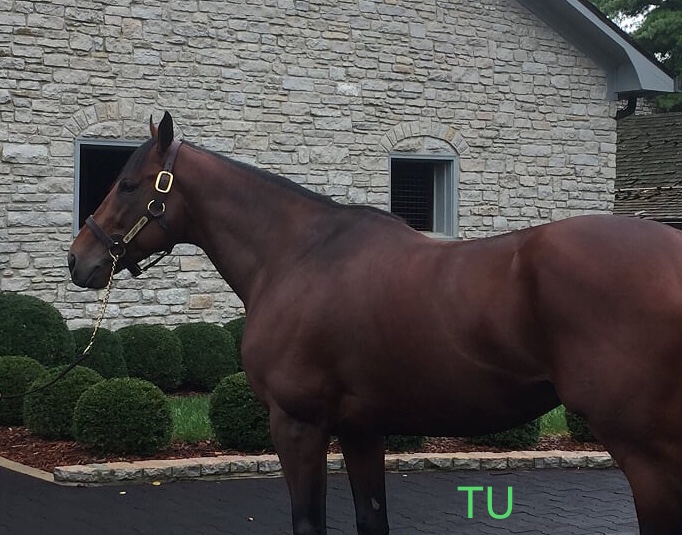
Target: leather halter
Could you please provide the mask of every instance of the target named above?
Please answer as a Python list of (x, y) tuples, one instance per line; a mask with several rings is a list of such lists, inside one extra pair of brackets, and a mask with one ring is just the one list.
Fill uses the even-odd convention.
[(167, 232), (167, 223), (164, 217), (166, 206), (163, 200), (171, 190), (174, 180), (174, 176), (172, 172), (181, 141), (174, 139), (169, 148), (169, 152), (164, 164), (163, 170), (158, 173), (155, 183), (155, 195), (147, 205), (147, 211), (138, 220), (125, 235), (115, 234), (108, 235), (94, 219), (91, 214), (85, 221), (86, 225), (107, 249), (112, 257), (118, 259), (119, 263), (131, 273), (133, 277), (136, 277), (156, 264), (173, 250), (173, 244), (152, 261), (141, 267), (135, 262), (125, 257), (126, 247), (151, 220), (157, 221), (162, 228)]

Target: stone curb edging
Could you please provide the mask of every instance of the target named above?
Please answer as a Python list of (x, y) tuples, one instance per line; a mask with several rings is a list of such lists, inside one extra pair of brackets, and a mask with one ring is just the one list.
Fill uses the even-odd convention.
[[(59, 484), (74, 485), (96, 485), (139, 482), (144, 483), (200, 479), (230, 479), (248, 477), (265, 477), (282, 476), (281, 464), (277, 455), (260, 455), (256, 456), (221, 456), (190, 459), (137, 461), (57, 467), (53, 471), (54, 481)], [(524, 451), (499, 453), (415, 454), (390, 454), (385, 457), (385, 469), (390, 472), (411, 472), (427, 470), (453, 471), (458, 470), (498, 470), (521, 469), (526, 470), (560, 468), (610, 468), (617, 465), (607, 452)], [(327, 460), (328, 473), (345, 472), (345, 464), (341, 454), (329, 454)]]

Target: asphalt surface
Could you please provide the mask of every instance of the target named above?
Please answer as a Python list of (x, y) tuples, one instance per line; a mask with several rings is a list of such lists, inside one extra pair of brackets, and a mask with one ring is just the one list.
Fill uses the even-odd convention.
[[(564, 470), (547, 470), (495, 472), (460, 471), (386, 474), (391, 535), (447, 534), (468, 535), (522, 534), (527, 535), (634, 535), (638, 533), (631, 493), (622, 472), (616, 469), (592, 470)], [(79, 488), (61, 486), (0, 468), (0, 535), (124, 535), (143, 534), (166, 535), (204, 535), (219, 534), (254, 535), (291, 534), (288, 496), (283, 478), (175, 482), (156, 486), (148, 484)], [(329, 480), (328, 505), (328, 534), (355, 534), (351, 495), (346, 475), (330, 475)], [(459, 491), (457, 487), (492, 487), (492, 511), (502, 517), (509, 507), (508, 488), (512, 488), (511, 512), (505, 519), (492, 519), (488, 512), (487, 491)], [(469, 518), (469, 494), (472, 498), (472, 518)]]

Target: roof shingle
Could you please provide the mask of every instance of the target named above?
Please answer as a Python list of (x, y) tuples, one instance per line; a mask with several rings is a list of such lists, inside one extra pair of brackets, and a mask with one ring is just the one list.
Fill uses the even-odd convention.
[(618, 137), (616, 165), (616, 195), (614, 213), (633, 215), (662, 220), (673, 220), (682, 221), (682, 113), (665, 113), (652, 115), (632, 116), (619, 121), (617, 129)]

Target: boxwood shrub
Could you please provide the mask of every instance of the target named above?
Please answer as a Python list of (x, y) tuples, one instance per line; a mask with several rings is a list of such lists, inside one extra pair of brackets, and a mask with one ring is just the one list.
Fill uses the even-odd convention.
[[(128, 375), (126, 363), (123, 354), (123, 347), (119, 336), (116, 332), (100, 327), (97, 332), (92, 346), (84, 365), (98, 372), (105, 378), (120, 377), (124, 377)], [(71, 331), (75, 342), (76, 351), (80, 356), (89, 342), (94, 328), (85, 327)]]
[(20, 397), (9, 399), (3, 397), (22, 394), (27, 391), (32, 383), (45, 371), (44, 366), (35, 360), (24, 356), (2, 356), (0, 360), (0, 396), (0, 421), (0, 425), (23, 425), (23, 406), (24, 398)]
[(130, 376), (150, 381), (165, 392), (172, 392), (180, 386), (183, 377), (182, 346), (174, 332), (161, 325), (132, 325), (118, 330), (123, 349), (123, 354), (128, 372)]
[[(75, 406), (83, 392), (93, 385), (103, 380), (102, 376), (93, 370), (82, 366), (77, 366), (54, 384), (42, 390), (28, 394), (24, 399), (23, 413), (25, 425), (32, 432), (41, 437), (52, 439), (65, 439), (72, 438), (73, 415)], [(60, 366), (46, 370), (38, 379), (33, 382), (30, 388), (38, 388), (48, 383), (58, 376), (67, 366)]]
[(204, 322), (198, 322), (181, 325), (173, 331), (182, 343), (185, 386), (194, 390), (206, 392), (211, 392), (223, 378), (237, 372), (236, 350), (232, 336), (227, 330), (217, 325)]
[(573, 439), (579, 442), (597, 442), (597, 440), (592, 433), (586, 418), (579, 414), (566, 410), (565, 415), (567, 427), (570, 435)]
[(385, 442), (386, 446), (390, 451), (397, 452), (412, 452), (417, 451), (421, 448), (425, 441), (425, 436), (394, 435), (385, 436)]
[(76, 440), (103, 453), (151, 455), (170, 444), (173, 423), (169, 401), (158, 387), (145, 380), (133, 378), (112, 378), (100, 382), (91, 387), (82, 394), (74, 410), (73, 429)]
[(246, 316), (241, 316), (228, 322), (224, 327), (231, 335), (234, 341), (236, 352), (236, 358), (238, 369), (243, 370), (241, 355), (241, 346), (243, 337), (243, 333), (246, 320)]
[(22, 355), (31, 357), (46, 366), (53, 366), (70, 362), (74, 358), (75, 348), (73, 338), (60, 312), (51, 304), (31, 296), (8, 292), (0, 292), (0, 355)]
[(256, 397), (252, 390), (244, 373), (241, 372), (224, 378), (218, 385), (211, 396), (209, 410), (209, 418), (216, 438), (222, 448), (250, 452), (257, 452), (273, 449), (269, 428), (269, 416)]
[(530, 448), (534, 446), (538, 443), (540, 436), (540, 420), (536, 419), (511, 429), (478, 437), (468, 437), (467, 440), (474, 444), (516, 450), (522, 450)]

